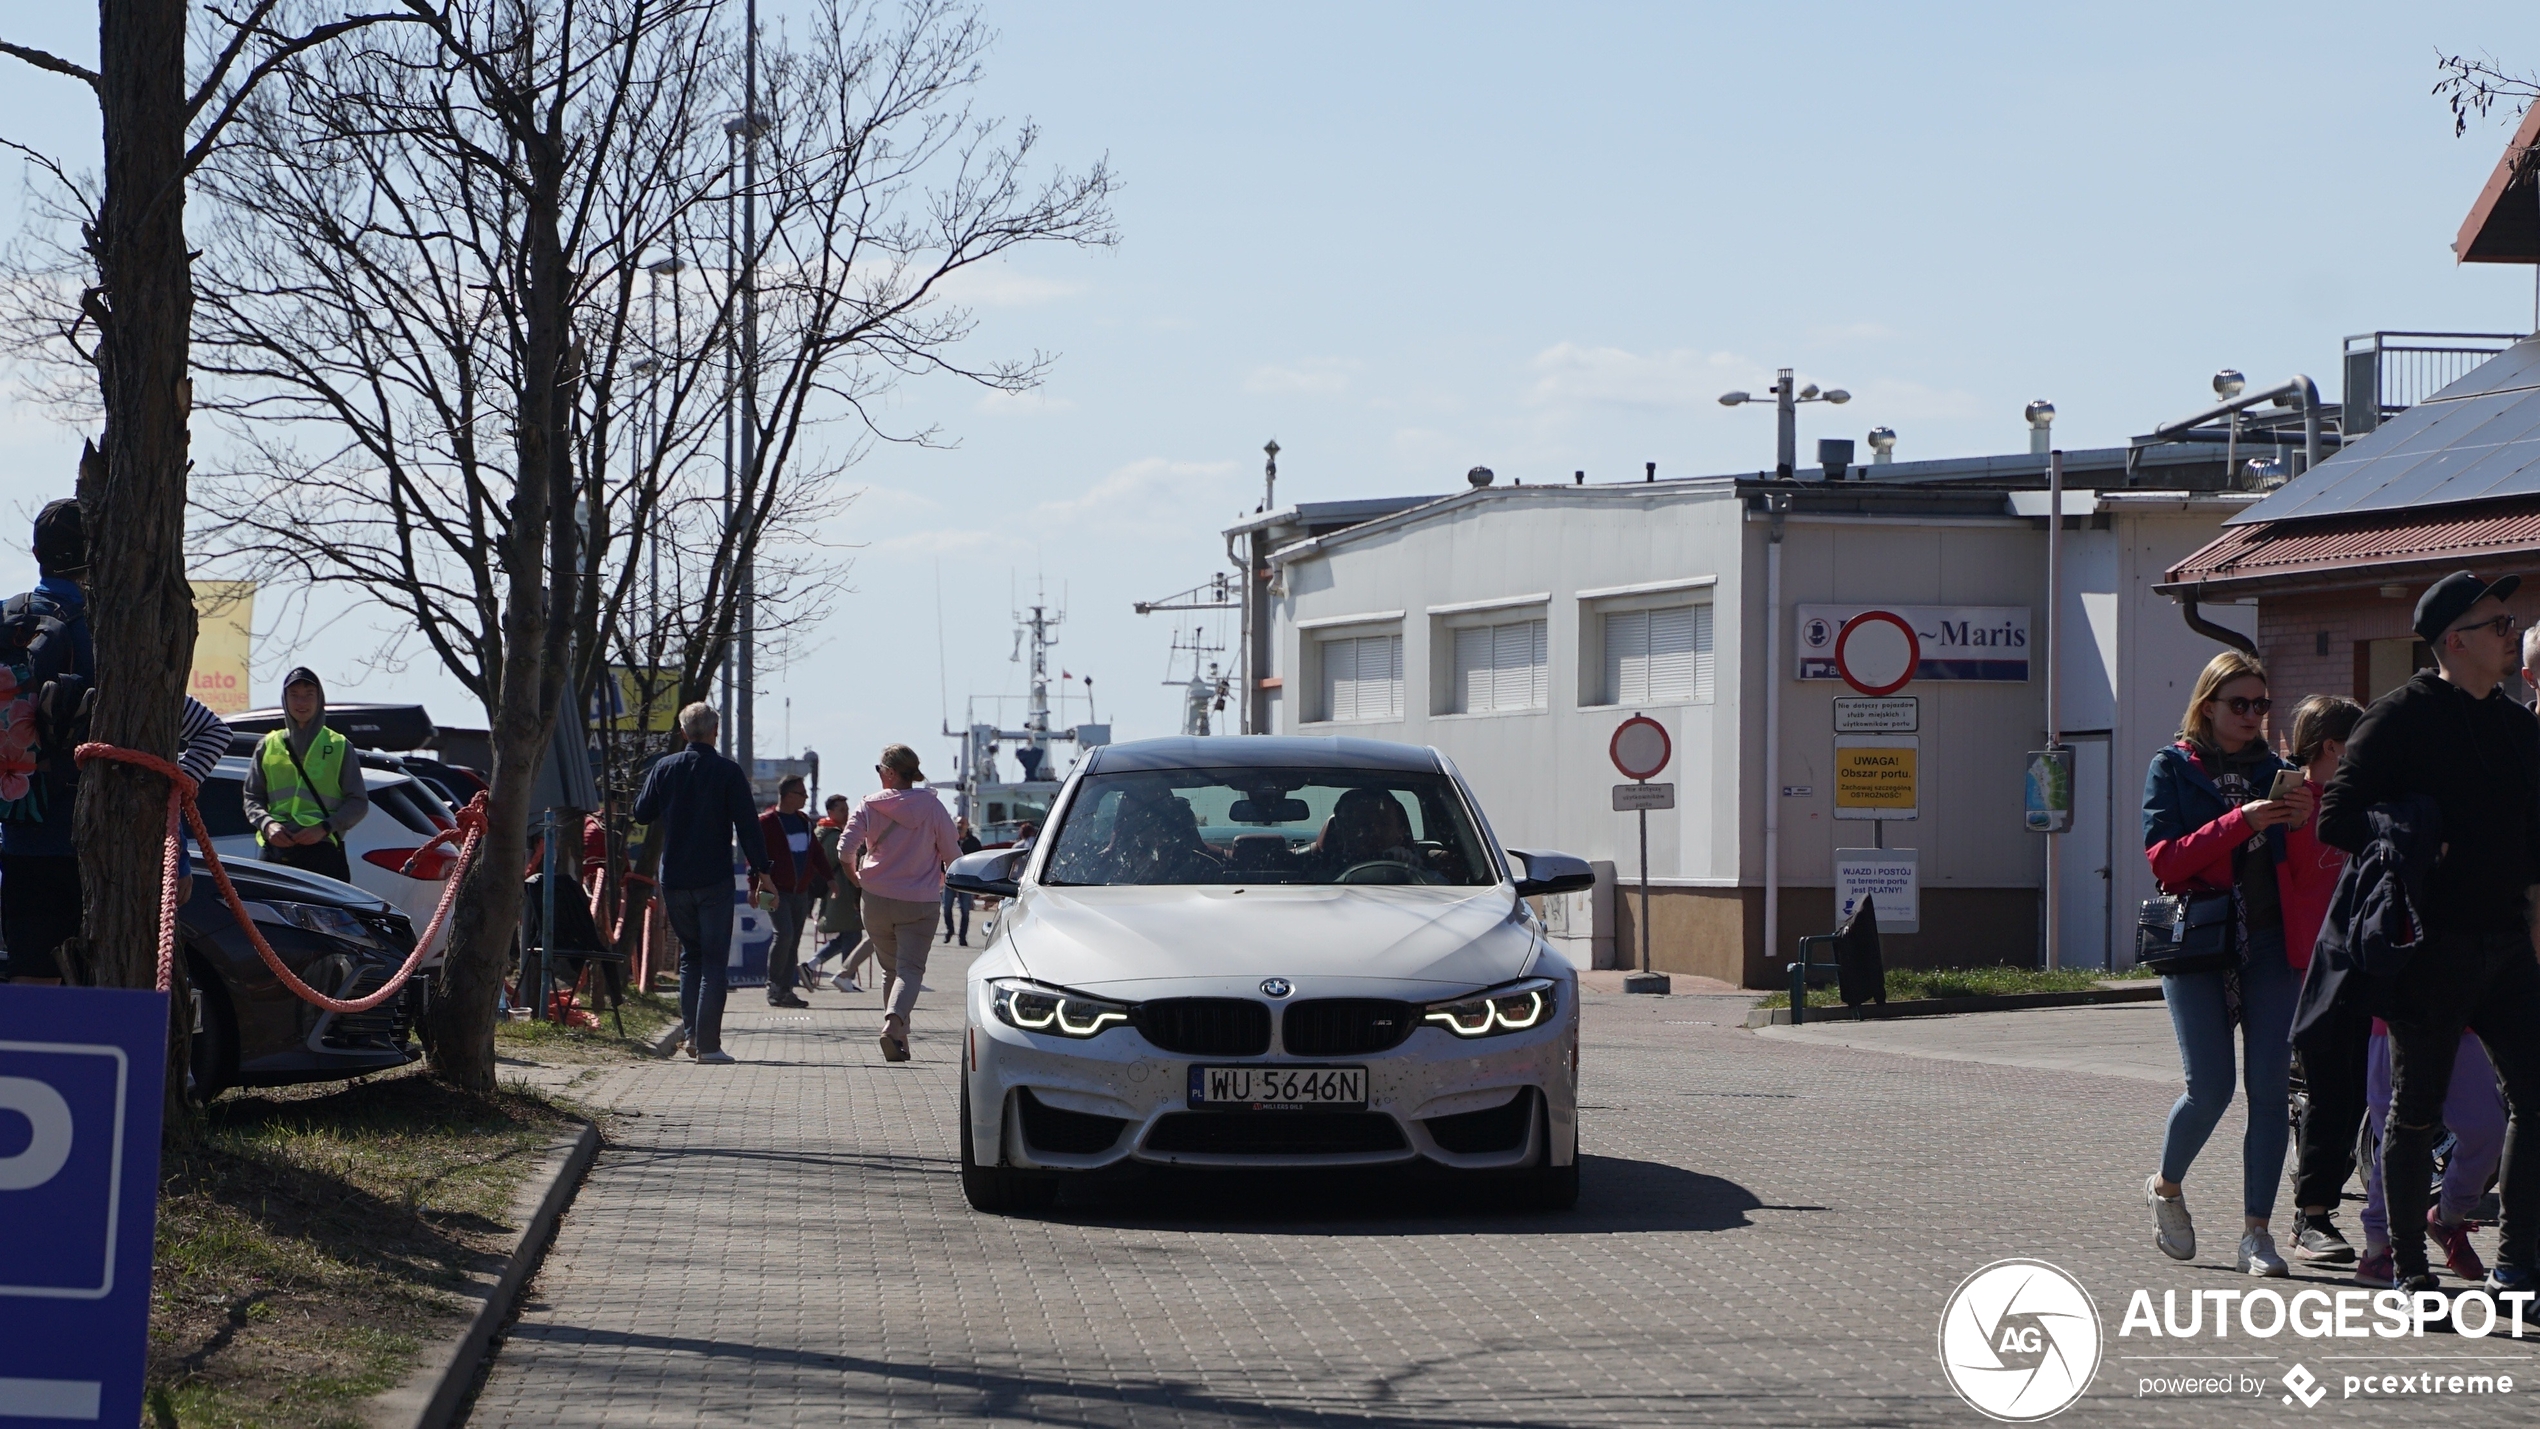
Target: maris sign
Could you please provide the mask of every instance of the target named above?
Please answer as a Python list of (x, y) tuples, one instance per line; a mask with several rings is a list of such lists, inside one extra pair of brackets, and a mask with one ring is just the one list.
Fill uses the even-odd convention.
[(2026, 682), (2029, 678), (2031, 639), (2029, 607), (1931, 607), (1880, 602), (1797, 606), (1798, 679), (1806, 680), (1840, 680), (1835, 655), (1836, 640), (1850, 618), (1873, 608), (1903, 616), (1913, 630), (1920, 657), (1912, 681)]

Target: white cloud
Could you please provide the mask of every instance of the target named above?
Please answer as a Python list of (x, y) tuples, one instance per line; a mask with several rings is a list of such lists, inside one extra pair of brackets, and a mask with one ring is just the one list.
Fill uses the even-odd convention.
[[(1959, 389), (1939, 389), (1903, 379), (1874, 378), (1856, 390), (1854, 403), (1877, 421), (1893, 423), (1898, 420), (1967, 418), (1982, 415), (1985, 409), (1974, 395)], [(2017, 416), (2016, 409), (2002, 414), (2007, 418)]]
[(1005, 263), (970, 266), (948, 277), (941, 288), (952, 301), (966, 306), (1003, 308), (1036, 306), (1079, 294), (1087, 289), (1085, 282), (1050, 278), (1024, 273)]
[(1030, 557), (1038, 550), (1033, 544), (999, 531), (980, 529), (939, 528), (906, 533), (874, 542), (865, 553), (870, 557), (896, 557), (985, 556)]
[(1255, 368), (1244, 382), (1245, 391), (1264, 394), (1336, 395), (1346, 390), (1363, 363), (1355, 359), (1328, 357), (1307, 358), (1288, 366), (1266, 365)]
[(1678, 349), (1642, 354), (1615, 347), (1591, 347), (1564, 341), (1539, 352), (1530, 364), (1538, 377), (1526, 397), (1531, 405), (1554, 407), (1620, 407), (1651, 411), (1666, 411), (1711, 403), (1727, 387), (1751, 378), (1756, 364), (1733, 354)]
[(1811, 342), (1823, 345), (1845, 346), (1885, 340), (1899, 335), (1894, 329), (1873, 320), (1840, 325), (1820, 325), (1808, 329), (1807, 336)]
[(1071, 400), (1035, 391), (1015, 393), (992, 389), (982, 394), (975, 405), (976, 410), (986, 415), (1024, 417), (1047, 415), (1072, 410), (1076, 404)]
[(1040, 519), (1064, 523), (1095, 515), (1117, 524), (1133, 523), (1158, 513), (1158, 508), (1181, 504), (1198, 497), (1222, 505), (1226, 494), (1226, 484), (1237, 468), (1232, 461), (1194, 462), (1151, 457), (1119, 467), (1073, 498), (1042, 503), (1035, 512)]

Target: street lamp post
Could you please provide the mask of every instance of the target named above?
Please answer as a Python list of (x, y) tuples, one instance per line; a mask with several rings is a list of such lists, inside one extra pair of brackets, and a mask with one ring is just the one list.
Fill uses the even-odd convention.
[[(1767, 392), (1775, 398), (1777, 422), (1777, 478), (1786, 481), (1795, 479), (1796, 435), (1796, 408), (1799, 403), (1819, 401), (1840, 405), (1851, 400), (1848, 391), (1839, 388), (1821, 391), (1814, 383), (1795, 389), (1793, 369), (1778, 369), (1776, 382)], [(1722, 405), (1733, 407), (1759, 400), (1754, 394), (1739, 390), (1725, 393), (1718, 399)]]

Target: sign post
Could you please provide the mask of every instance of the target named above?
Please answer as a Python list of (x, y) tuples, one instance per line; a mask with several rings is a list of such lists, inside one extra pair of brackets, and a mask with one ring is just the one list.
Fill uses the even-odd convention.
[(1647, 814), (1651, 808), (1672, 809), (1675, 804), (1673, 783), (1650, 784), (1650, 777), (1665, 770), (1671, 756), (1671, 741), (1661, 723), (1637, 713), (1619, 725), (1609, 743), (1609, 756), (1617, 769), (1635, 783), (1614, 786), (1613, 809), (1635, 811), (1639, 822), (1640, 867), (1639, 970), (1625, 978), (1626, 993), (1669, 993), (1672, 981), (1650, 969), (1650, 948)]
[(0, 1417), (11, 1423), (136, 1424), (142, 1416), (169, 1001), (165, 992), (0, 984), (0, 1119), (29, 1127), (0, 1163), (0, 1325)]

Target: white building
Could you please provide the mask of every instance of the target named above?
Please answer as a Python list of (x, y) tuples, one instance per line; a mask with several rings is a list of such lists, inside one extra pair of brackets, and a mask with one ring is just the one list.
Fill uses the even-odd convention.
[[(2046, 500), (2041, 457), (1854, 468), (1879, 480), (1779, 482), (1742, 478), (1479, 488), (1423, 503), (1353, 503), (1269, 513), (1230, 530), (1230, 550), (1251, 552), (1246, 727), (1257, 732), (1351, 734), (1438, 746), (1471, 780), (1508, 846), (1561, 848), (1610, 866), (1628, 892), (1639, 874), (1635, 816), (1611, 812), (1609, 737), (1634, 712), (1659, 720), (1673, 740), (1676, 808), (1649, 816), (1652, 966), (1761, 986), (1776, 986), (1800, 935), (1832, 928), (1835, 848), (1870, 845), (1871, 825), (1833, 819), (1833, 699), (1854, 693), (1829, 668), (1826, 640), (1850, 612), (1898, 608), (1924, 633), (1923, 674), (1901, 692), (1919, 699), (1919, 818), (1886, 826), (1886, 844), (1918, 851), (1921, 931), (1885, 937), (1891, 965), (2034, 963), (2040, 955), (2044, 841), (2021, 822), (2024, 756), (2045, 741), (2044, 621)], [(2077, 755), (2076, 829), (2065, 837), (2061, 944), (2067, 966), (2129, 963), (2133, 906), (2152, 891), (2137, 852), (2143, 764), (2174, 728), (2190, 681), (2215, 648), (2149, 587), (2252, 497), (2116, 488), (2126, 477), (2122, 451), (2068, 454), (2062, 726)], [(1600, 889), (1552, 912), (1557, 932), (1599, 967), (1637, 956), (1637, 900)], [(2205, 453), (2170, 452), (2155, 475), (2184, 485), (2220, 466)], [(1765, 949), (1767, 879), (1779, 885), (1778, 949)], [(1766, 798), (1779, 802), (1778, 867), (1767, 869)], [(1778, 703), (1779, 769), (1766, 769), (1766, 713)], [(1778, 702), (1767, 676), (1767, 632), (1780, 640)], [(1779, 617), (1768, 590), (1777, 528), (1780, 547)], [(2207, 605), (2207, 617), (2246, 626), (2248, 613)]]

